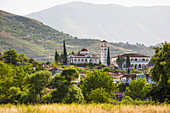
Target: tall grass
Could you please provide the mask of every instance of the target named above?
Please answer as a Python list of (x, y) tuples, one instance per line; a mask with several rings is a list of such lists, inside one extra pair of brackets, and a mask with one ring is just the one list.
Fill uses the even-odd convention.
[(131, 105), (120, 105), (102, 104), (56, 104), (32, 105), (14, 105), (8, 104), (6, 105), (0, 105), (0, 113), (170, 113), (170, 105), (137, 105), (139, 106)]

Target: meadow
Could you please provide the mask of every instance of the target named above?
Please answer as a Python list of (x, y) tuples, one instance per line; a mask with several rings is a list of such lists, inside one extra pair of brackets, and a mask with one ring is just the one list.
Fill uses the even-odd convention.
[(14, 105), (10, 104), (4, 105), (0, 105), (0, 113), (170, 113), (170, 106), (169, 104), (159, 105), (121, 105), (103, 104), (76, 104), (72, 103), (74, 104), (51, 104), (27, 105)]

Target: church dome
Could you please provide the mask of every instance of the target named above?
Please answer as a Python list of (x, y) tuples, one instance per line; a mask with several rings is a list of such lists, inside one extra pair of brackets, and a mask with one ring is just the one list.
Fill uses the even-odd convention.
[(84, 48), (80, 51), (89, 51), (85, 48)]

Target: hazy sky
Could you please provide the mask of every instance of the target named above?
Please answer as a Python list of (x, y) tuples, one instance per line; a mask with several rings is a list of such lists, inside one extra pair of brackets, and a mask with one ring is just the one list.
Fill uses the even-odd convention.
[(79, 1), (92, 3), (99, 4), (117, 4), (129, 7), (134, 6), (143, 6), (164, 5), (170, 6), (170, 0), (0, 0), (0, 9), (3, 10), (7, 11), (11, 13), (22, 15), (28, 14), (32, 12), (35, 12), (41, 10), (46, 9), (59, 4), (62, 4), (74, 1)]

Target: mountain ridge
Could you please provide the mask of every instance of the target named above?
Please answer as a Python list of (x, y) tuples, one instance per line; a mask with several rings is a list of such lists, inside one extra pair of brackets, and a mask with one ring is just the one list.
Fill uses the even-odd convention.
[[(35, 60), (44, 61), (48, 61), (48, 60), (52, 61), (54, 57), (55, 50), (57, 50), (59, 54), (62, 53), (63, 44), (63, 40), (65, 40), (68, 54), (74, 51), (75, 53), (79, 51), (83, 48), (87, 48), (91, 53), (96, 55), (100, 58), (100, 44), (101, 40), (97, 39), (79, 39), (78, 37), (74, 37), (68, 34), (61, 32), (43, 24), (42, 22), (29, 18), (21, 16), (11, 14), (4, 11), (0, 11), (0, 46), (0, 52), (3, 52), (10, 49), (14, 49), (18, 52), (20, 53), (24, 53), (27, 57), (31, 58), (32, 57), (37, 59)], [(141, 44), (116, 43), (110, 42), (109, 42), (109, 44), (111, 56), (113, 56), (126, 52), (133, 52), (150, 56), (154, 54), (152, 48), (147, 47)]]
[[(170, 17), (170, 6), (144, 6), (126, 7), (118, 5), (112, 4), (102, 4), (98, 5), (89, 3), (75, 2), (65, 4), (61, 4), (48, 9), (42, 10), (44, 11), (35, 12), (26, 16), (36, 19), (40, 20), (44, 23), (52, 27), (61, 31), (64, 31), (74, 36), (78, 36), (80, 38), (92, 38), (90, 39), (96, 38), (101, 40), (105, 39), (112, 42), (119, 42), (142, 43), (146, 45), (154, 45), (163, 41), (170, 41), (168, 37), (170, 36), (170, 22), (168, 21)], [(149, 41), (144, 41), (147, 39)]]

